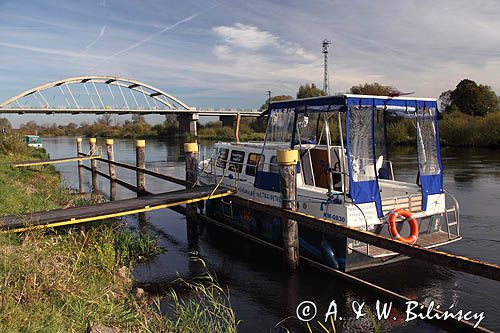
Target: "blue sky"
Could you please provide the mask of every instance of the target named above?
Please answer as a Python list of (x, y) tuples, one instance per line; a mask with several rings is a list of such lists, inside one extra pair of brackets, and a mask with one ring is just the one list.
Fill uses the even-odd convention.
[[(393, 85), (403, 91), (415, 91), (419, 96), (436, 97), (443, 91), (452, 88), (465, 77), (490, 86), (496, 91), (500, 90), (500, 1), (263, 1), (259, 0), (247, 1), (167, 1), (153, 0), (131, 1), (97, 0), (76, 1), (68, 0), (22, 1), (0, 0), (0, 101), (41, 83), (68, 77), (94, 74), (123, 76), (154, 85), (197, 107), (236, 107), (255, 108), (261, 105), (266, 96), (266, 90), (272, 90), (274, 94), (295, 94), (300, 84), (310, 81), (322, 86), (322, 66), (321, 39), (327, 38), (333, 41), (330, 56), (330, 79), (332, 92), (345, 92), (353, 85), (366, 82), (376, 82)], [(54, 116), (40, 116), (40, 121), (55, 122)], [(14, 123), (29, 121), (28, 116), (16, 117)]]

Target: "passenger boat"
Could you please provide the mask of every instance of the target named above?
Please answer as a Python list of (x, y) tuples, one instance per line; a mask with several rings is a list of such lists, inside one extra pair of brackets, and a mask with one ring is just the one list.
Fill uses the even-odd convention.
[[(344, 94), (340, 95), (275, 102), (270, 103), (267, 115), (268, 121), (265, 140), (261, 142), (217, 142), (213, 155), (199, 161), (199, 181), (204, 184), (220, 184), (231, 188), (236, 183), (238, 196), (276, 206), (281, 206), (277, 157), (277, 149), (298, 149), (298, 162), (296, 175), (297, 211), (428, 248), (433, 248), (460, 240), (458, 201), (443, 188), (443, 169), (440, 153), (438, 127), (438, 108), (437, 99)], [(351, 271), (405, 259), (402, 255), (338, 235), (326, 235), (301, 225), (299, 229), (300, 254), (344, 271)], [(281, 220), (237, 205), (226, 199), (207, 201), (206, 214), (259, 238), (278, 245), (282, 242)], [(388, 157), (386, 141), (388, 126), (396, 118), (404, 118), (415, 125), (418, 168), (415, 172), (416, 183), (395, 180), (392, 164)]]

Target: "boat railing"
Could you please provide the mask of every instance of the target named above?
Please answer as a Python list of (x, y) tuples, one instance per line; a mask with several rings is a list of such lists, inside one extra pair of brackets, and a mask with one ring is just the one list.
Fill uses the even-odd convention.
[[(451, 239), (452, 238), (460, 237), (460, 226), (459, 205), (458, 201), (455, 196), (448, 191), (444, 189), (445, 197), (445, 211), (444, 216), (447, 226), (448, 237)], [(446, 204), (446, 198), (450, 198), (452, 202), (452, 206), (450, 209)], [(455, 227), (455, 233), (452, 233), (452, 228)], [(449, 219), (451, 218), (452, 216), (453, 220)], [(451, 213), (451, 217), (450, 216)]]

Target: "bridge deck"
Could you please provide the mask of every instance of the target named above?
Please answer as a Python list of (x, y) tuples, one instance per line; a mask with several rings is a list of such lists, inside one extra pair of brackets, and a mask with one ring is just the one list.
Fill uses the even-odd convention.
[(101, 220), (111, 218), (171, 207), (179, 205), (223, 197), (235, 193), (227, 188), (220, 187), (214, 190), (214, 186), (202, 186), (193, 188), (177, 191), (145, 196), (129, 199), (113, 201), (94, 205), (53, 210), (13, 216), (0, 217), (0, 229), (4, 229), (0, 233), (11, 232), (18, 232), (30, 230)]

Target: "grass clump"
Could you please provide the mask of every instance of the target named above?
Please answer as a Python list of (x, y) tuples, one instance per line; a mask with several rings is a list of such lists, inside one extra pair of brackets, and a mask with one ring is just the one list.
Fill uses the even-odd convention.
[(239, 323), (231, 306), (228, 293), (224, 291), (210, 273), (205, 264), (201, 259), (197, 259), (205, 266), (206, 273), (191, 282), (180, 279), (176, 281), (189, 292), (187, 296), (183, 298), (179, 297), (176, 291), (172, 290), (170, 294), (172, 300), (171, 305), (174, 314), (172, 319), (167, 319), (167, 324), (173, 332), (226, 332), (230, 333), (237, 332), (237, 327)]
[(157, 246), (157, 241), (154, 237), (147, 233), (140, 236), (133, 232), (128, 230), (125, 230), (117, 233), (115, 240), (115, 248), (119, 255), (122, 261), (142, 260), (152, 256), (160, 253), (164, 251)]

